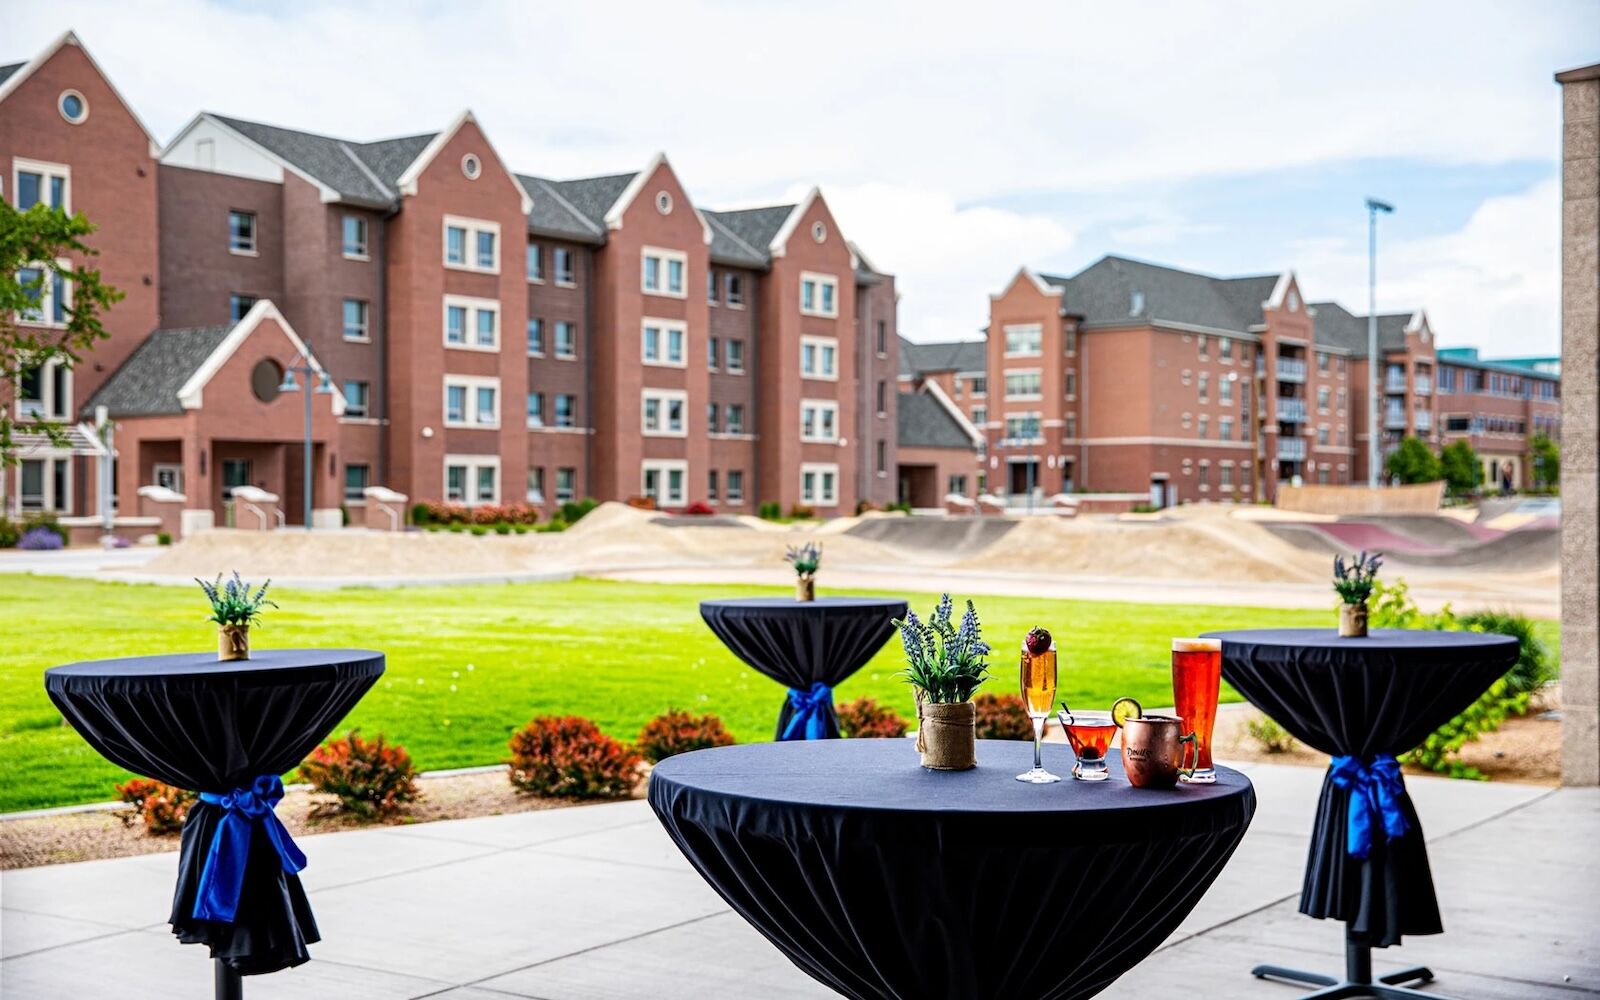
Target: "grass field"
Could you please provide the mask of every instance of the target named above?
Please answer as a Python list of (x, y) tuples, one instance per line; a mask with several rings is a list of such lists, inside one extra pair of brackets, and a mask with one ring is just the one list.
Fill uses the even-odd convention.
[[(670, 705), (718, 714), (740, 741), (770, 739), (784, 690), (735, 659), (705, 627), (696, 608), (701, 599), (788, 591), (720, 585), (661, 585), (581, 580), (562, 583), (276, 592), (280, 605), (251, 636), (256, 648), (358, 646), (385, 651), (389, 670), (346, 722), (370, 735), (381, 732), (405, 745), (423, 770), (502, 761), (510, 732), (536, 714), (587, 715), (613, 736), (631, 740), (647, 720)], [(73, 660), (215, 648), (215, 632), (198, 589), (0, 575), (0, 812), (109, 799), (126, 773), (100, 758), (62, 720), (42, 689), (42, 669)], [(1130, 695), (1149, 705), (1170, 704), (1168, 638), (1218, 628), (1332, 624), (1330, 612), (983, 597), (976, 600), (997, 669), (984, 690), (1014, 690), (1011, 653), (1028, 627), (1041, 623), (1056, 633), (1063, 663), (1062, 696), (1074, 705), (1108, 707), (1117, 696)], [(904, 659), (896, 641), (835, 692), (839, 702), (867, 694), (911, 713), (909, 691), (895, 675)], [(932, 607), (936, 595), (910, 595), (919, 613)]]

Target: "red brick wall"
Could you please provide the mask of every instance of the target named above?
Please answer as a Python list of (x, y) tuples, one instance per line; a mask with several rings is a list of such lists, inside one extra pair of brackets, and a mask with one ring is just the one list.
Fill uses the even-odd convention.
[[(893, 276), (881, 276), (879, 283), (858, 285), (856, 303), (856, 335), (858, 423), (854, 435), (859, 441), (857, 464), (860, 498), (880, 506), (896, 501), (895, 469), (898, 463), (896, 409), (898, 394), (899, 341), (897, 319), (897, 293)], [(884, 382), (885, 410), (880, 414), (877, 408), (877, 385)], [(885, 472), (879, 473), (877, 463), (878, 442), (884, 443)], [(884, 353), (877, 352), (877, 329), (880, 322), (884, 325)]]
[[(542, 280), (527, 283), (528, 317), (542, 320), (544, 349), (542, 357), (528, 357), (528, 390), (544, 393), (545, 428), (528, 432), (529, 466), (544, 470), (544, 509), (556, 508), (556, 475), (561, 467), (575, 470), (574, 499), (593, 494), (588, 459), (591, 448), (592, 403), (588, 381), (588, 368), (591, 358), (588, 299), (593, 285), (593, 251), (590, 247), (534, 236), (528, 239), (539, 248), (543, 261)], [(556, 395), (567, 394), (576, 397), (575, 428), (568, 430), (554, 427)], [(575, 324), (574, 356), (566, 359), (555, 354), (555, 324), (563, 321)], [(574, 254), (573, 282), (569, 285), (555, 281), (554, 252), (558, 247)], [(526, 324), (514, 333), (518, 344), (526, 347)], [(525, 418), (525, 400), (516, 400), (516, 417)], [(514, 499), (522, 499), (526, 490), (520, 485)]]
[[(283, 185), (274, 183), (162, 164), (158, 168), (160, 195), (160, 324), (168, 329), (228, 323), (230, 296), (236, 292), (274, 301), (299, 332), (301, 324), (290, 314), (284, 272)], [(233, 210), (253, 212), (257, 218), (257, 252), (253, 257), (229, 251), (229, 213)], [(294, 257), (304, 253), (297, 245)]]
[[(1059, 461), (1052, 465), (1047, 458), (1062, 451), (1062, 434), (1066, 402), (1062, 383), (1065, 357), (1064, 334), (1060, 293), (1041, 291), (1028, 275), (1019, 274), (1000, 295), (991, 297), (989, 334), (987, 346), (988, 374), (987, 404), (989, 452), (986, 489), (993, 493), (1008, 489), (1008, 458), (1036, 457), (1039, 466), (1034, 485), (1047, 496), (1062, 489), (1062, 472)], [(1039, 412), (1044, 443), (1038, 445), (1000, 446), (1005, 437), (1007, 413)], [(1005, 327), (1030, 324), (1041, 325), (1041, 350), (1038, 357), (1006, 358)], [(1005, 400), (1005, 374), (1008, 369), (1017, 370), (1039, 368), (1041, 385), (1039, 401)], [(1080, 336), (1079, 351), (1082, 355), (1085, 346)]]
[[(709, 401), (718, 405), (720, 431), (710, 437), (708, 452), (710, 467), (718, 476), (719, 507), (732, 512), (749, 512), (756, 509), (755, 483), (758, 473), (754, 435), (758, 421), (756, 356), (760, 294), (766, 275), (749, 269), (712, 265), (717, 277), (718, 289), (717, 302), (708, 304), (709, 334), (718, 340), (717, 367), (710, 372), (708, 382)], [(727, 344), (732, 340), (743, 344), (744, 372), (730, 373), (726, 367)], [(743, 500), (738, 503), (729, 502), (727, 495), (727, 476), (736, 469), (743, 475)], [(726, 300), (726, 276), (736, 274), (742, 282), (742, 305), (729, 305)], [(727, 430), (727, 408), (731, 403), (743, 407), (743, 433), (735, 435)], [(708, 364), (708, 355), (703, 350), (701, 358), (691, 358), (689, 363)], [(704, 420), (704, 413), (696, 413), (697, 418)]]

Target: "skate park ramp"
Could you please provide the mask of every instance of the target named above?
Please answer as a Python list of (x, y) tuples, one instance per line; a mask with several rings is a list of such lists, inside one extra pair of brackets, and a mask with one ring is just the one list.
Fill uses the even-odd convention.
[(1335, 523), (1264, 523), (1264, 527), (1278, 537), (1309, 551), (1329, 555), (1363, 550), (1383, 552), (1389, 563), (1423, 567), (1450, 567), (1495, 572), (1517, 572), (1550, 568), (1558, 565), (1560, 545), (1559, 524), (1540, 518), (1512, 531), (1497, 531), (1482, 525), (1464, 523), (1447, 517), (1401, 516), (1342, 518)]
[(1018, 521), (1007, 518), (949, 517), (919, 516), (915, 517), (876, 517), (863, 520), (849, 528), (845, 534), (901, 550), (912, 550), (923, 553), (939, 553), (954, 560), (985, 550), (1014, 529)]

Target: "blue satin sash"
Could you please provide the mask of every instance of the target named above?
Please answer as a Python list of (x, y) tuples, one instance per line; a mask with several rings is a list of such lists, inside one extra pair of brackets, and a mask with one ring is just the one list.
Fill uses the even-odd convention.
[(1332, 781), (1336, 786), (1349, 792), (1347, 835), (1347, 853), (1363, 861), (1369, 856), (1373, 835), (1374, 817), (1379, 818), (1379, 827), (1387, 840), (1403, 837), (1409, 831), (1409, 824), (1399, 804), (1404, 788), (1400, 766), (1392, 755), (1375, 755), (1368, 765), (1357, 757), (1343, 756), (1333, 758), (1331, 765)]
[(781, 739), (785, 741), (801, 739), (810, 740), (826, 738), (825, 724), (832, 701), (832, 688), (819, 681), (812, 684), (808, 691), (790, 687), (788, 694), (792, 714), (785, 727)]
[(307, 860), (273, 810), (284, 795), (284, 787), (279, 775), (257, 777), (249, 787), (223, 794), (202, 792), (199, 800), (223, 808), (224, 813), (213, 836), (202, 870), (193, 912), (195, 919), (232, 923), (236, 918), (253, 829), (260, 826), (278, 853), (284, 872), (297, 873), (305, 867)]

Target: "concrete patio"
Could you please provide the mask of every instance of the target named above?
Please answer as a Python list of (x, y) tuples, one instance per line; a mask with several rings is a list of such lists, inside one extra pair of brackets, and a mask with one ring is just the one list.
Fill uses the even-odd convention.
[[(245, 981), (250, 998), (542, 998), (546, 1000), (801, 998), (833, 996), (797, 970), (722, 903), (681, 858), (643, 802), (623, 803), (300, 838), (311, 864), (304, 875), (324, 938), (301, 969)], [(1447, 933), (1374, 954), (1378, 972), (1418, 963), (1433, 967), (1442, 995), (1479, 1000), (1600, 997), (1600, 789), (1553, 789), (1417, 778), (1408, 781), (1426, 830)], [(7, 872), (0, 876), (0, 994), (9, 999), (115, 996), (129, 1000), (209, 995), (211, 969), (203, 949), (175, 944), (163, 921), (170, 904), (175, 855), (166, 854)], [(1257, 785), (1261, 805), (1244, 844), (1212, 890), (1167, 944), (1101, 996), (1115, 998), (1185, 997), (1294, 1000), (1296, 987), (1252, 980), (1246, 971), (1257, 960), (1332, 972), (1342, 969), (1342, 927), (1296, 914), (1297, 893), (1321, 771), (1262, 764), (1245, 768)]]

